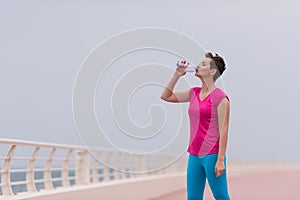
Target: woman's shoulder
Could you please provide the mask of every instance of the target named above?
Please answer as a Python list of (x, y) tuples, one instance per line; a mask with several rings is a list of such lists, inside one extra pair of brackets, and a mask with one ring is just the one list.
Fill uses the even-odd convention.
[(191, 91), (195, 92), (199, 91), (201, 88), (202, 87), (196, 86), (190, 88), (190, 93)]
[(190, 99), (194, 98), (198, 93), (199, 95), (200, 87), (196, 86), (195, 87), (191, 87), (189, 91), (189, 93)]
[(226, 92), (222, 89), (217, 87), (215, 90), (216, 90), (212, 96), (213, 98), (213, 100), (217, 106), (219, 104), (221, 100), (224, 100), (222, 99), (226, 97), (229, 101), (229, 98), (227, 92)]
[(216, 91), (220, 94), (227, 95), (227, 92), (222, 89), (218, 87), (217, 86)]
[(201, 89), (201, 87), (199, 86), (194, 86), (189, 89)]

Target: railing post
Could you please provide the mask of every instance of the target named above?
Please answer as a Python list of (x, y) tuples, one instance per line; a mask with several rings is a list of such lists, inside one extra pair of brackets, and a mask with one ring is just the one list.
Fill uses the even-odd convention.
[(159, 172), (157, 168), (157, 159), (158, 161), (159, 157), (153, 155), (152, 158), (152, 163), (151, 161), (152, 165), (152, 171), (153, 169), (152, 174), (152, 175), (156, 175), (160, 173)]
[(41, 147), (36, 147), (32, 155), (32, 157), (29, 162), (28, 169), (27, 174), (26, 172), (27, 189), (28, 192), (34, 192), (38, 191), (36, 189), (34, 175), (34, 169), (36, 158), (39, 152), (40, 148)]
[(98, 160), (100, 156), (100, 152), (97, 152), (96, 154), (96, 158), (93, 158), (93, 162), (92, 175), (92, 182), (94, 183), (99, 182), (99, 178), (98, 171), (99, 162)]
[(53, 189), (52, 178), (51, 171), (53, 158), (56, 151), (56, 150), (55, 146), (54, 149), (53, 147), (46, 162), (46, 168), (44, 172), (44, 181), (45, 189), (47, 190), (51, 190)]
[(11, 161), (12, 155), (13, 155), (16, 148), (16, 145), (12, 145), (9, 150), (7, 154), (7, 158), (5, 160), (3, 164), (3, 171), (1, 176), (2, 190), (3, 195), (13, 195), (12, 189), (11, 188), (10, 175)]
[(122, 174), (122, 179), (126, 179), (127, 177), (128, 172), (126, 167), (127, 165), (127, 160), (128, 154), (124, 154), (122, 161), (122, 165), (121, 163), (122, 168), (124, 171)]
[(129, 163), (130, 169), (131, 174), (129, 175), (133, 178), (135, 178), (137, 176), (136, 171), (136, 160), (135, 156), (131, 154)]
[(103, 175), (104, 181), (110, 181), (111, 177), (109, 176), (111, 176), (110, 172), (110, 168), (108, 166), (112, 156), (112, 152), (107, 152), (107, 154), (108, 154), (105, 162), (103, 168)]
[(67, 154), (65, 159), (64, 160), (63, 168), (62, 173), (62, 183), (63, 187), (68, 187), (70, 186), (70, 182), (68, 178), (69, 176), (69, 161), (72, 155), (73, 151), (73, 149), (69, 149), (68, 153)]
[(140, 154), (138, 158), (139, 168), (140, 176), (142, 177), (146, 175), (145, 173), (146, 169), (145, 171), (146, 167), (146, 163), (145, 162), (146, 156), (142, 154), (141, 155)]
[(114, 177), (115, 179), (113, 180), (117, 180), (120, 179), (122, 174), (120, 173), (122, 173), (120, 169), (121, 167), (120, 168), (121, 158), (122, 152), (118, 152), (116, 156), (116, 159), (114, 163), (116, 164), (114, 171)]
[(90, 168), (89, 155), (87, 150), (78, 150), (80, 151), (76, 151), (76, 183), (81, 184), (89, 184), (90, 182)]
[(149, 157), (147, 161), (148, 171), (149, 171), (148, 174), (151, 175), (155, 174), (154, 170), (153, 172), (154, 168), (153, 159), (154, 156), (152, 155), (147, 156)]

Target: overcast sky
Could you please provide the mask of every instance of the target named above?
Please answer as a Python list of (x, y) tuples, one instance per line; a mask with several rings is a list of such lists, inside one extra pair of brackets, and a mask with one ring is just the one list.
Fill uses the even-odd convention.
[[(72, 94), (74, 81), (82, 63), (92, 49), (97, 45), (113, 35), (135, 28), (148, 27), (158, 27), (176, 30), (194, 39), (206, 49), (216, 52), (224, 57), (227, 68), (223, 75), (223, 88), (231, 100), (231, 112), (228, 148), (228, 156), (234, 159), (296, 161), (300, 159), (297, 153), (300, 149), (300, 133), (299, 122), (300, 101), (299, 84), (300, 72), (298, 60), (300, 27), (299, 1), (183, 1), (175, 0), (157, 1), (134, 0), (124, 1), (119, 0), (105, 1), (10, 1), (0, 2), (0, 21), (1, 27), (0, 36), (0, 86), (1, 94), (0, 117), (0, 137), (58, 143), (81, 144), (74, 124), (72, 110)], [(159, 103), (163, 106), (169, 106), (158, 98), (163, 88), (146, 89), (140, 98), (147, 111), (153, 103)], [(144, 52), (145, 64), (156, 54), (156, 62), (160, 61), (164, 64), (173, 64), (170, 56), (165, 60), (163, 54)], [(137, 114), (136, 123), (148, 124), (146, 112), (131, 107), (132, 112)], [(189, 73), (188, 77), (194, 85), (201, 86), (199, 81)], [(171, 123), (176, 121), (175, 115), (169, 114), (168, 119)], [(167, 83), (171, 75), (165, 77)], [(101, 91), (103, 95), (108, 91)], [(116, 124), (107, 124), (112, 127)], [(135, 59), (133, 54), (130, 59)]]

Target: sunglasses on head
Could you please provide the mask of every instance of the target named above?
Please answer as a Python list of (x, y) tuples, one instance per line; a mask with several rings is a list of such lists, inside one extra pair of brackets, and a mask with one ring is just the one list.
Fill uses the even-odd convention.
[(210, 52), (210, 54), (214, 57), (212, 58), (218, 57), (220, 56), (216, 53)]

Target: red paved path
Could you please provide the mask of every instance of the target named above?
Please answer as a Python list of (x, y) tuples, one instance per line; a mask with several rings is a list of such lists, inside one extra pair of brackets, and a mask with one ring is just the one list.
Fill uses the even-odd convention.
[[(293, 169), (291, 170), (274, 170), (263, 172), (258, 172), (250, 174), (237, 176), (238, 177), (228, 177), (229, 193), (232, 200), (300, 200), (300, 170)], [(153, 200), (186, 200), (186, 190), (185, 189), (173, 193), (168, 195), (163, 196), (160, 198), (150, 199)], [(205, 191), (205, 195), (204, 200), (214, 200), (211, 193), (209, 186), (207, 184)]]

